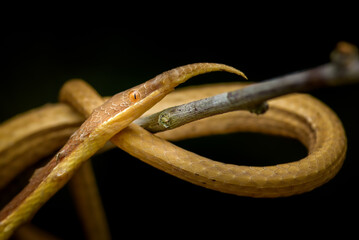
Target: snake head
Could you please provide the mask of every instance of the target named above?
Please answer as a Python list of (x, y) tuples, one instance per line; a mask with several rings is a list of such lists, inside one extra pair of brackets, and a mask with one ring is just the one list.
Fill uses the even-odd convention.
[(140, 105), (146, 111), (154, 105), (180, 84), (186, 81), (190, 78), (195, 76), (201, 74), (214, 71), (225, 71), (229, 72), (234, 73), (241, 76), (246, 79), (248, 78), (240, 71), (232, 67), (223, 64), (211, 63), (196, 63), (179, 67), (165, 72), (142, 84), (128, 90), (122, 93), (120, 93), (123, 103), (127, 102), (126, 106)]

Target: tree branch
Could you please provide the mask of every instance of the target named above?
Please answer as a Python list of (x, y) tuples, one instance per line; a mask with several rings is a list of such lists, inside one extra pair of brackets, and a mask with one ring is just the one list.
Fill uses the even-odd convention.
[(309, 70), (303, 71), (272, 79), (259, 83), (253, 84), (238, 90), (221, 94), (182, 105), (169, 108), (149, 116), (136, 120), (135, 123), (143, 127), (151, 132), (159, 132), (175, 128), (190, 122), (218, 114), (239, 110), (248, 110), (257, 114), (263, 114), (268, 108), (266, 101), (273, 98), (295, 92), (306, 92), (318, 88), (336, 86), (355, 83), (359, 83), (359, 64), (358, 49), (353, 45), (344, 42), (340, 42), (331, 54), (331, 63), (326, 64)]

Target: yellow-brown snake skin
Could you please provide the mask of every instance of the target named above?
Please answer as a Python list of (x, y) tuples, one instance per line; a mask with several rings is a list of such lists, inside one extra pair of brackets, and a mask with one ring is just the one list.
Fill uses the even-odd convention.
[[(131, 122), (150, 109), (149, 114), (167, 107), (180, 104), (242, 87), (242, 85), (237, 83), (204, 86), (177, 91), (168, 95), (174, 87), (191, 77), (202, 73), (221, 70), (243, 75), (240, 71), (222, 64), (199, 63), (185, 66), (168, 71), (145, 83), (116, 95), (102, 105), (103, 100), (81, 81), (74, 81), (67, 84), (63, 89), (60, 97), (67, 102), (71, 102), (80, 112), (86, 115), (92, 113), (82, 126), (73, 134), (67, 143), (46, 166), (36, 172), (27, 187), (8, 204), (0, 213), (0, 239), (7, 239), (16, 228), (28, 219), (57, 191), (70, 179), (74, 171), (109, 140), (132, 155), (155, 167), (192, 183), (222, 192), (251, 197), (277, 197), (294, 195), (309, 191), (323, 184), (335, 176), (343, 164), (346, 151), (346, 138), (341, 122), (329, 108), (311, 96), (303, 94), (294, 94), (269, 101), (270, 111), (260, 116), (241, 111), (224, 114), (190, 123), (179, 128), (154, 135)], [(223, 163), (208, 159), (178, 147), (168, 141), (222, 133), (239, 132), (237, 131), (256, 132), (285, 136), (299, 139), (308, 149), (308, 156), (298, 161), (279, 165), (262, 167), (241, 166)], [(82, 119), (70, 110), (64, 110), (61, 114), (73, 118), (66, 123), (72, 128)], [(151, 107), (165, 97), (165, 99), (151, 109)], [(94, 106), (99, 106), (93, 111)]]

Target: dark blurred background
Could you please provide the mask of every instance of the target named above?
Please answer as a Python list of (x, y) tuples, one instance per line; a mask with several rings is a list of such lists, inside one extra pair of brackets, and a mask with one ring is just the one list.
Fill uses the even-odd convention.
[[(306, 28), (299, 25), (295, 27), (282, 29), (253, 27), (250, 33), (235, 28), (230, 31), (219, 26), (212, 30), (197, 30), (193, 35), (188, 28), (178, 26), (175, 30), (151, 29), (131, 30), (109, 28), (94, 29), (81, 32), (36, 32), (30, 31), (8, 32), (1, 37), (1, 53), (0, 122), (17, 114), (50, 102), (56, 102), (59, 89), (70, 78), (81, 78), (87, 81), (102, 95), (109, 96), (145, 81), (162, 72), (181, 65), (198, 62), (215, 62), (227, 64), (242, 70), (251, 81), (261, 81), (296, 71), (310, 68), (329, 62), (329, 54), (338, 42), (344, 40), (359, 46), (359, 40), (356, 34), (340, 30), (338, 26), (323, 31), (319, 23), (316, 31), (306, 32)], [(277, 199), (256, 199), (234, 196), (205, 189), (180, 180), (143, 163), (118, 149), (113, 150), (92, 159), (106, 212), (114, 239), (124, 236), (136, 236), (142, 231), (153, 237), (165, 230), (177, 234), (190, 232), (199, 234), (203, 231), (228, 231), (256, 226), (260, 229), (269, 226), (277, 216), (278, 225), (286, 224), (293, 229), (297, 223), (294, 219), (309, 218), (314, 223), (331, 220), (336, 214), (335, 222), (348, 217), (352, 211), (357, 210), (357, 173), (359, 122), (358, 85), (316, 90), (311, 93), (331, 107), (343, 122), (348, 138), (348, 152), (343, 168), (333, 180), (314, 191), (297, 196)], [(307, 154), (305, 148), (295, 140), (249, 133), (239, 133), (230, 135), (183, 141), (177, 144), (192, 151), (220, 161), (224, 157), (237, 164), (265, 165), (298, 160)], [(41, 209), (33, 220), (34, 224), (65, 239), (82, 239), (82, 231), (68, 191), (65, 187)], [(186, 85), (232, 81), (239, 81), (238, 77), (227, 73), (210, 73), (190, 80)], [(199, 230), (199, 223), (206, 228)], [(136, 232), (133, 227), (141, 230)]]

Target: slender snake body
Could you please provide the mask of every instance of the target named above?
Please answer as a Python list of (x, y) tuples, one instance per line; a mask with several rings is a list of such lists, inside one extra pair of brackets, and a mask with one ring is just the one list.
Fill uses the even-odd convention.
[[(241, 85), (236, 83), (204, 86), (175, 92), (166, 96), (177, 85), (196, 75), (212, 71), (227, 71), (243, 76), (241, 72), (231, 67), (220, 64), (199, 63), (185, 66), (168, 71), (138, 86), (117, 94), (103, 104), (103, 99), (80, 81), (74, 81), (65, 85), (61, 92), (60, 99), (69, 102), (83, 114), (89, 117), (71, 137), (67, 143), (46, 166), (36, 171), (26, 188), (17, 195), (0, 213), (0, 239), (8, 238), (17, 227), (27, 220), (54, 194), (69, 180), (76, 169), (86, 160), (94, 154), (110, 139), (116, 145), (136, 157), (153, 166), (180, 178), (204, 187), (241, 196), (262, 197), (273, 197), (288, 196), (309, 191), (323, 184), (335, 176), (343, 164), (346, 151), (346, 138), (341, 122), (329, 108), (319, 101), (308, 95), (302, 94), (294, 94), (269, 101), (270, 110), (261, 116), (239, 111), (220, 115), (197, 121), (178, 128), (154, 135), (131, 122), (150, 109), (149, 114), (174, 103), (179, 104), (227, 91), (238, 89)], [(237, 131), (248, 131), (279, 135), (296, 138), (308, 148), (308, 156), (298, 161), (274, 166), (256, 167), (227, 164), (208, 159), (180, 148), (166, 140), (174, 140)], [(164, 101), (150, 108), (165, 97)]]

